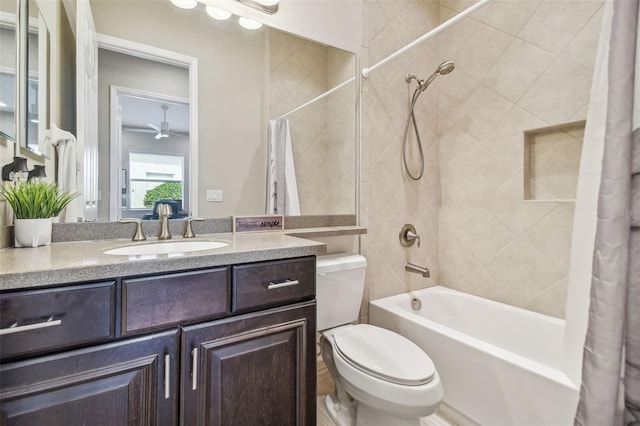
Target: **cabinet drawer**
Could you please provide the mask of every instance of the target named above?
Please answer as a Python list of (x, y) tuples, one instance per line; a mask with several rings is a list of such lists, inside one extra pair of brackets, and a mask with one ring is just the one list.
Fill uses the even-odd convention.
[(315, 294), (315, 256), (300, 258), (254, 263), (253, 264), (239, 265), (233, 267), (233, 308), (234, 312), (299, 300), (313, 298)]
[(2, 314), (0, 320), (0, 352), (2, 359), (100, 340), (114, 336), (115, 312), (115, 281), (43, 290), (35, 290), (0, 294), (0, 310)]
[(158, 276), (128, 279), (122, 279), (123, 298), (122, 321), (122, 334), (127, 334), (164, 326), (219, 316), (230, 313), (229, 276), (229, 267), (212, 269)]

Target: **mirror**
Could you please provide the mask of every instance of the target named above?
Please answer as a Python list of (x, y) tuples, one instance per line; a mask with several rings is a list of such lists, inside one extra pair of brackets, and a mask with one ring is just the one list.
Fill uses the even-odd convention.
[[(191, 184), (196, 187), (189, 212), (205, 217), (264, 214), (267, 195), (268, 121), (284, 115), (355, 76), (357, 71), (355, 54), (264, 26), (256, 31), (245, 30), (233, 20), (217, 21), (206, 15), (203, 4), (192, 10), (177, 9), (168, 1), (155, 2), (152, 9), (147, 3), (100, 0), (90, 2), (98, 38), (98, 187), (99, 191), (98, 220), (114, 220), (109, 214), (110, 200), (120, 197), (125, 186), (114, 180), (110, 164), (117, 162), (119, 169), (123, 161), (112, 154), (113, 129), (110, 125), (110, 90), (117, 87), (189, 99), (190, 106), (197, 118), (190, 135), (197, 134), (196, 159), (191, 160), (198, 176)], [(301, 215), (355, 214), (356, 156), (356, 108), (357, 92), (355, 79), (335, 92), (288, 115)], [(185, 81), (166, 80), (167, 72), (149, 67), (145, 73), (131, 73), (126, 58), (134, 62), (150, 58), (158, 50), (197, 59), (197, 76), (189, 72), (186, 93), (178, 92)], [(150, 55), (131, 55), (124, 49), (105, 48), (105, 40), (114, 39), (150, 48)], [(197, 84), (197, 99), (190, 99), (188, 87)], [(157, 154), (167, 154), (159, 142)], [(155, 78), (159, 79), (153, 87), (149, 87)], [(171, 124), (170, 109), (167, 121)], [(170, 143), (170, 137), (161, 143)]]
[[(0, 51), (2, 51), (2, 55), (0, 55), (0, 137), (6, 141), (14, 141), (16, 129), (15, 127), (16, 73), (17, 66), (16, 61), (17, 57), (16, 52), (17, 41), (16, 36), (16, 18), (17, 20), (16, 2), (0, 2)], [(2, 158), (10, 158), (14, 154), (9, 152), (7, 156)]]
[(47, 25), (36, 0), (28, 0), (28, 12), (29, 20), (27, 42), (27, 60), (26, 105), (26, 136), (24, 149), (34, 154), (41, 155), (40, 140), (48, 126), (48, 93), (47, 86), (49, 66), (49, 37)]

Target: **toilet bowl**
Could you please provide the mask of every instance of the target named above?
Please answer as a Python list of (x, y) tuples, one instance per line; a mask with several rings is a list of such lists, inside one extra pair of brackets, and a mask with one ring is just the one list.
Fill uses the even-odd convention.
[(364, 272), (367, 262), (361, 255), (320, 257), (317, 262), (317, 296), (318, 330), (322, 332), (322, 356), (334, 380), (337, 389), (326, 398), (327, 411), (337, 426), (418, 426), (420, 418), (435, 412), (443, 398), (443, 387), (434, 365), (426, 353), (414, 343), (395, 332), (367, 324), (352, 325), (358, 316), (364, 285)]

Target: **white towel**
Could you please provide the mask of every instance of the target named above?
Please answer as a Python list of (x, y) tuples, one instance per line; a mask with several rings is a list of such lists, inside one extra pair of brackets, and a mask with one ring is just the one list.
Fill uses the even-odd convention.
[[(56, 176), (56, 182), (61, 190), (72, 193), (77, 192), (78, 187), (77, 176), (79, 169), (79, 164), (77, 158), (77, 144), (75, 136), (70, 132), (59, 129), (56, 125), (52, 123), (52, 128), (45, 132), (43, 152), (50, 156), (51, 145), (55, 147), (57, 151)], [(77, 198), (70, 202), (60, 215), (60, 222), (75, 222), (79, 216), (83, 216), (79, 210), (78, 200)]]
[(269, 121), (268, 146), (267, 185), (266, 213), (271, 214), (296, 215), (300, 215), (300, 210), (290, 132), (288, 120), (279, 118)]

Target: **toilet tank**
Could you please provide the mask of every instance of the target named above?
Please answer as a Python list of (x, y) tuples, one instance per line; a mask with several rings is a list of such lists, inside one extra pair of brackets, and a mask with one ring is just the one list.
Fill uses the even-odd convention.
[(333, 255), (321, 256), (317, 258), (316, 269), (317, 330), (324, 330), (357, 321), (364, 291), (365, 280), (366, 260), (362, 255), (342, 255)]

